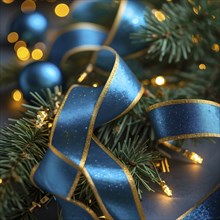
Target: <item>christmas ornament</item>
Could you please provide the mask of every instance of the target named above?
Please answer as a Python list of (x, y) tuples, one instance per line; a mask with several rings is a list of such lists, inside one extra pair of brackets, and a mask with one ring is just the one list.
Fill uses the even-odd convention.
[(10, 27), (10, 32), (16, 32), (21, 40), (25, 41), (27, 44), (32, 45), (38, 42), (43, 40), (48, 26), (48, 22), (46, 18), (42, 13), (38, 12), (31, 12), (29, 13), (23, 13), (16, 16), (18, 17), (15, 17)]
[(25, 67), (21, 72), (19, 78), (19, 84), (20, 88), (24, 94), (24, 95), (26, 99), (30, 99), (31, 98), (30, 91), (35, 92), (33, 91), (41, 92), (41, 89), (50, 88), (52, 88), (57, 85), (61, 85), (63, 81), (62, 79), (62, 75), (58, 67), (53, 64), (49, 62), (42, 62), (38, 61), (30, 64)]

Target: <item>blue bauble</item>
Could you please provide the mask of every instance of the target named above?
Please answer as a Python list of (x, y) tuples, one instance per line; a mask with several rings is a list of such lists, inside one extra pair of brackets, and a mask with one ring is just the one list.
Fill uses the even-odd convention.
[(19, 78), (19, 86), (25, 97), (28, 101), (31, 97), (30, 92), (34, 92), (35, 91), (41, 93), (41, 90), (47, 88), (52, 88), (57, 85), (62, 85), (63, 79), (62, 80), (62, 75), (60, 69), (55, 65), (49, 62), (45, 62), (40, 61), (29, 64), (21, 71)]
[(19, 39), (23, 40), (30, 45), (36, 44), (35, 43), (43, 40), (48, 26), (48, 22), (45, 16), (42, 14), (38, 12), (31, 12), (29, 13), (24, 13), (20, 14), (16, 17), (14, 19), (10, 27), (10, 32), (17, 32), (19, 36)]

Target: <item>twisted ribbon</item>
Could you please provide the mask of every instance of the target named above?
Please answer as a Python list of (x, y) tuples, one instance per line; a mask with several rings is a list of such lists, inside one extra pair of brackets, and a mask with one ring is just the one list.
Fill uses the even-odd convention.
[(211, 137), (220, 137), (220, 104), (212, 101), (196, 99), (182, 99), (178, 100), (172, 100), (155, 104), (148, 108), (148, 114), (155, 132), (155, 134), (161, 144), (162, 143), (168, 141), (188, 138)]
[(105, 148), (93, 134), (93, 130), (101, 125), (117, 118), (129, 111), (136, 104), (143, 94), (143, 89), (133, 74), (124, 62), (114, 50), (105, 46), (104, 48), (96, 48), (95, 58), (95, 65), (97, 65), (105, 71), (110, 72), (108, 79), (104, 87), (92, 88), (76, 85), (72, 86), (68, 91), (54, 121), (53, 127), (50, 136), (49, 149), (39, 166), (34, 169), (32, 173), (32, 181), (41, 188), (55, 195), (60, 203), (62, 207), (63, 218), (66, 220), (71, 219), (98, 219), (95, 213), (81, 202), (72, 199), (81, 174), (85, 176), (106, 219), (124, 219), (129, 220), (145, 219), (144, 214), (138, 196), (133, 178), (127, 168), (110, 152)]

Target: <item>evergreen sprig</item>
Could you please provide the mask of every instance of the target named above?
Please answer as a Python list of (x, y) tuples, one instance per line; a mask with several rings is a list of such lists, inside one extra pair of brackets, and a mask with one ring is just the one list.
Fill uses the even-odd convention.
[(218, 41), (220, 21), (219, 15), (220, 11), (219, 6), (219, 1), (196, 0), (198, 1), (181, 1), (181, 3), (173, 3), (171, 2), (163, 4), (160, 11), (153, 10), (150, 12), (146, 12), (145, 18), (146, 24), (141, 31), (132, 35), (132, 39), (138, 39), (139, 41), (148, 43), (149, 47), (147, 54), (147, 58), (153, 58), (158, 57), (159, 61), (168, 60), (169, 63), (173, 62), (178, 62), (183, 59), (188, 59), (193, 56), (195, 60), (198, 60), (206, 54), (207, 50), (211, 50), (211, 45)]

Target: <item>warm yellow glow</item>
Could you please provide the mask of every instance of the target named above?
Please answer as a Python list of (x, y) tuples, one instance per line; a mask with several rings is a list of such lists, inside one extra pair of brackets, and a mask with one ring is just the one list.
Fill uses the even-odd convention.
[(17, 56), (20, 60), (25, 61), (29, 59), (30, 58), (30, 54), (29, 50), (25, 47), (20, 47), (17, 51)]
[(59, 17), (64, 17), (68, 15), (70, 10), (69, 9), (68, 5), (67, 5), (63, 3), (59, 4), (55, 7), (55, 14)]
[(203, 158), (199, 155), (194, 152), (191, 152), (187, 150), (185, 150), (183, 154), (184, 156), (190, 160), (191, 160), (195, 163), (197, 163), (202, 164), (203, 160)]
[(16, 32), (12, 32), (8, 34), (7, 39), (9, 43), (14, 43), (18, 41), (19, 37), (17, 33)]
[(78, 79), (79, 84), (80, 83), (86, 78), (87, 74), (85, 71), (84, 73), (82, 73)]
[(9, 4), (15, 1), (13, 0), (2, 0), (2, 2), (6, 4)]
[(155, 80), (155, 84), (159, 85), (160, 86), (165, 84), (166, 82), (165, 78), (162, 76), (157, 76)]
[(161, 181), (161, 186), (165, 194), (170, 197), (172, 196), (172, 190), (167, 186), (169, 185), (166, 185), (165, 181)]
[(198, 15), (199, 11), (201, 10), (201, 6), (200, 5), (197, 7), (193, 7), (193, 9), (194, 13)]
[(204, 64), (199, 64), (199, 69), (201, 70), (205, 70), (206, 69), (206, 65)]
[(196, 34), (198, 35), (192, 35), (192, 42), (195, 44), (199, 44), (197, 43), (201, 42), (201, 38), (200, 35)]
[(0, 177), (0, 184), (4, 183), (3, 182), (3, 181)]
[(21, 5), (21, 11), (24, 12), (28, 12), (35, 11), (36, 7), (36, 5), (34, 1), (32, 0), (25, 0)]
[(23, 96), (20, 90), (14, 90), (12, 93), (13, 100), (17, 102), (21, 101), (23, 97)]
[(42, 50), (38, 49), (34, 49), (31, 54), (32, 58), (35, 60), (39, 60), (43, 57), (43, 53)]
[(216, 52), (219, 52), (219, 45), (216, 43), (212, 45), (212, 50)]
[(42, 50), (43, 52), (46, 48), (46, 46), (43, 42), (39, 42), (35, 44), (34, 47), (34, 48), (38, 49), (37, 48)]
[(95, 87), (98, 87), (98, 83), (95, 83), (91, 86)]
[(16, 51), (21, 47), (26, 47), (27, 46), (25, 42), (23, 41), (17, 41), (14, 46), (14, 50)]
[(163, 22), (166, 18), (164, 14), (160, 11), (156, 10), (153, 11), (154, 15), (158, 21)]
[(150, 81), (147, 79), (146, 79), (142, 81), (142, 84), (145, 85), (149, 85)]

